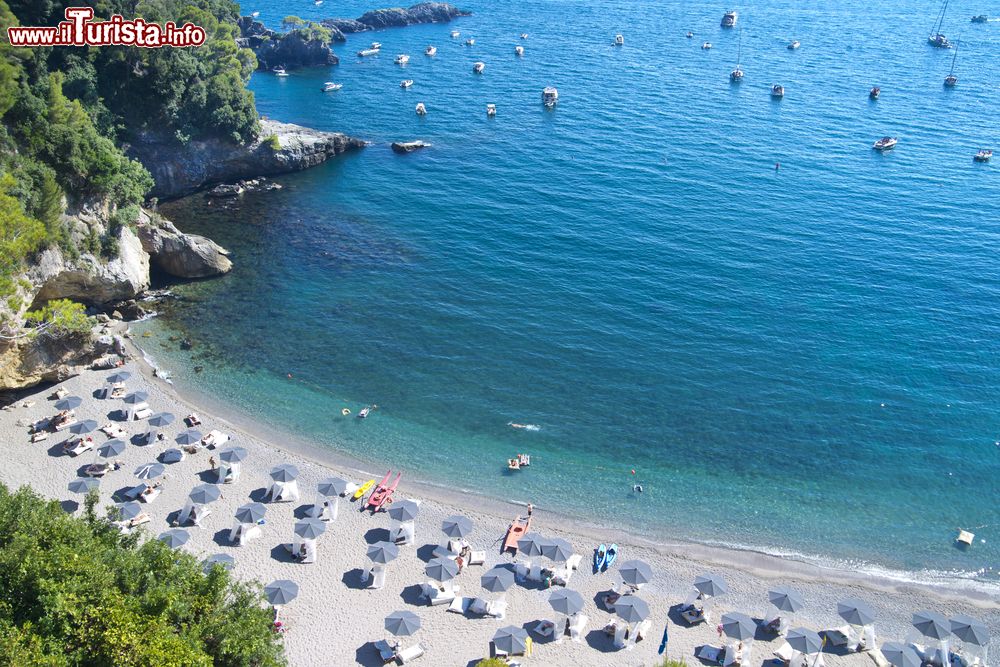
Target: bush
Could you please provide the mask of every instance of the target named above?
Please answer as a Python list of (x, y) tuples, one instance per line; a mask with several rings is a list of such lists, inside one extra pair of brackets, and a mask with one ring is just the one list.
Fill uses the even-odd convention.
[(207, 575), (193, 555), (171, 550), (157, 539), (140, 543), (138, 534), (124, 536), (96, 515), (96, 496), (88, 496), (83, 519), (66, 514), (56, 501), (46, 501), (25, 487), (12, 494), (0, 484), (0, 664), (27, 665), (163, 665), (276, 667), (284, 664), (279, 634), (272, 631), (270, 612), (263, 605), (260, 586), (234, 582), (222, 567), (214, 567)]
[(657, 663), (655, 667), (687, 667), (686, 661), (682, 660), (668, 658), (664, 658), (662, 662)]
[(483, 659), (476, 663), (475, 667), (507, 667), (507, 663), (502, 660), (498, 658), (487, 658)]
[(272, 134), (267, 138), (265, 142), (273, 151), (277, 152), (282, 149), (281, 143), (279, 138), (276, 134)]
[(73, 336), (89, 336), (93, 323), (92, 318), (86, 315), (84, 305), (65, 299), (49, 301), (44, 307), (26, 314), (27, 325), (39, 328), (44, 327), (44, 332), (48, 335), (59, 338)]

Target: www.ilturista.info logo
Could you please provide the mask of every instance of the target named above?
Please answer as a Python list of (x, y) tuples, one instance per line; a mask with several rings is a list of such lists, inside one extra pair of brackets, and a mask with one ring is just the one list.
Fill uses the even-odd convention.
[(179, 27), (173, 22), (168, 22), (163, 25), (148, 23), (139, 17), (128, 21), (119, 15), (113, 15), (108, 21), (93, 21), (94, 9), (87, 7), (72, 7), (64, 9), (66, 20), (61, 22), (55, 27), (8, 27), (7, 34), (11, 45), (21, 47), (80, 46), (97, 46), (108, 45), (153, 48), (166, 46), (179, 47), (199, 46), (205, 43), (206, 33), (204, 29), (189, 22)]

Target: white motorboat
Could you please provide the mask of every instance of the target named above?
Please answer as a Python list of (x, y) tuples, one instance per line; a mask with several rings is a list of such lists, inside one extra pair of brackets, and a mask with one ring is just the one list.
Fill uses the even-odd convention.
[(400, 82), (400, 87), (406, 89), (406, 88), (410, 88), (413, 84), (413, 80), (407, 79)]
[(799, 41), (797, 40), (792, 40), (787, 46), (788, 51), (789, 50), (794, 50), (798, 49), (801, 45)]
[(874, 86), (876, 87), (871, 88), (869, 94), (870, 99), (874, 101), (879, 99), (881, 90), (879, 86)]
[(379, 42), (372, 42), (369, 48), (376, 50), (380, 50), (382, 46), (383, 45)]
[(988, 162), (992, 157), (994, 151), (987, 149), (982, 149), (973, 157), (974, 161), (979, 162)]
[(279, 77), (284, 77), (288, 76), (287, 71), (282, 67), (274, 67), (272, 70), (273, 74)]
[(432, 46), (428, 46), (425, 50), (425, 55), (428, 56), (432, 56), (436, 55), (437, 51), (437, 47), (430, 45)]
[(524, 47), (519, 45), (515, 46), (515, 54), (518, 56), (523, 56), (524, 52)]
[(461, 33), (457, 30), (453, 30), (452, 32), (451, 30), (450, 36), (453, 38), (457, 38), (459, 37)]
[(722, 27), (729, 28), (735, 27), (737, 23), (738, 19), (738, 12), (734, 10), (730, 10), (725, 13), (720, 24)]
[(694, 33), (690, 31), (689, 30), (686, 34), (686, 38), (690, 39), (694, 37)]
[(785, 91), (783, 86), (779, 84), (774, 84), (771, 88), (771, 96), (774, 98), (783, 98)]
[(543, 105), (549, 108), (554, 108), (558, 100), (558, 92), (556, 88), (551, 86), (543, 89), (542, 96)]
[(380, 49), (372, 49), (364, 49), (357, 52), (358, 57), (364, 57), (376, 55), (380, 53)]
[(486, 112), (488, 117), (492, 117), (496, 115), (496, 105), (494, 104), (487, 104), (486, 108)]
[(521, 39), (524, 40), (528, 39), (529, 36), (528, 33), (521, 33), (520, 36)]
[(622, 34), (616, 34), (614, 40), (614, 45), (617, 46), (623, 46), (624, 44), (624, 38)]
[(713, 46), (711, 42), (704, 42), (701, 48), (704, 50), (708, 50), (713, 48)]
[(336, 83), (332, 82), (326, 82), (322, 89), (323, 92), (327, 92), (340, 90), (343, 86), (343, 84)]
[(468, 46), (472, 46), (476, 43), (474, 38), (469, 38), (465, 40), (465, 45)]
[(472, 69), (474, 73), (479, 74), (483, 73), (486, 65), (482, 62), (475, 62)]
[(255, 18), (259, 17), (260, 13), (259, 11), (255, 11), (250, 15), (254, 18)]
[(886, 136), (874, 142), (873, 147), (875, 150), (884, 151), (894, 148), (898, 142), (898, 139), (894, 137), (890, 137)]
[(415, 110), (416, 114), (422, 116), (428, 114), (424, 103), (420, 102), (416, 104)]
[(401, 54), (396, 56), (395, 63), (401, 65), (406, 65), (409, 61), (409, 56), (405, 54)]

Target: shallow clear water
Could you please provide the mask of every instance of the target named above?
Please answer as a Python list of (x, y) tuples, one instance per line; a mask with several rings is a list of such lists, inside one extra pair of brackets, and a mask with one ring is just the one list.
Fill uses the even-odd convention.
[[(960, 40), (957, 89), (943, 89), (953, 54), (925, 44), (938, 8), (934, 2), (755, 3), (741, 8), (743, 84), (730, 85), (740, 32), (718, 28), (723, 8), (678, 2), (510, 1), (463, 3), (476, 14), (455, 22), (350, 36), (337, 67), (295, 72), (285, 79), (258, 73), (251, 84), (263, 115), (371, 139), (366, 150), (280, 181), (282, 191), (248, 195), (233, 209), (197, 197), (163, 207), (182, 229), (208, 234), (231, 250), (237, 269), (226, 278), (179, 287), (184, 303), (151, 323), (150, 352), (180, 378), (263, 419), (373, 462), (390, 462), (415, 477), (554, 508), (585, 520), (623, 525), (644, 534), (750, 547), (927, 578), (946, 573), (995, 580), (1000, 528), (1000, 394), (996, 204), (1000, 199), (996, 165), (973, 164), (972, 153), (995, 140), (1000, 121), (995, 78), (1000, 24), (975, 25), (954, 9), (943, 32)], [(335, 6), (287, 1), (243, 6), (273, 26), (284, 16), (357, 16), (370, 7), (353, 1)], [(981, 526), (982, 542), (966, 553), (952, 547), (956, 526)], [(403, 157), (390, 152), (388, 141), (427, 139), (434, 147)], [(533, 467), (514, 476), (503, 471), (506, 458), (522, 450), (534, 455)], [(546, 112), (538, 102), (544, 85), (559, 86), (559, 108)], [(895, 151), (878, 155), (870, 143), (888, 133), (901, 139)], [(368, 421), (339, 416), (372, 401), (380, 407)], [(361, 62), (352, 54), (377, 38), (384, 54)], [(165, 338), (178, 332), (196, 343), (187, 353)], [(780, 103), (767, 94), (774, 81), (787, 87)], [(326, 79), (345, 83), (340, 92), (320, 93)], [(540, 425), (537, 433), (511, 429), (510, 421)], [(396, 53), (412, 55), (407, 68), (392, 64)], [(876, 104), (866, 96), (872, 84), (883, 88)], [(424, 119), (412, 113), (417, 100), (429, 107)], [(482, 77), (470, 72), (476, 59), (487, 63)], [(625, 47), (610, 46), (615, 32), (625, 34)], [(641, 497), (629, 492), (634, 479), (645, 484)], [(439, 46), (434, 59), (422, 55), (427, 43)]]

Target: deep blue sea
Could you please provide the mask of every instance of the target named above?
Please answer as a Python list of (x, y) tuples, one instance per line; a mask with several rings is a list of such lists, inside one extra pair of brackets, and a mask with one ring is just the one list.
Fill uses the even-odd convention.
[[(974, 164), (972, 156), (980, 147), (1000, 148), (1000, 23), (971, 24), (989, 3), (953, 3), (942, 30), (959, 43), (954, 90), (942, 87), (954, 54), (926, 44), (939, 7), (933, 0), (756, 1), (739, 6), (738, 30), (719, 28), (724, 5), (666, 0), (462, 0), (475, 15), (455, 22), (359, 34), (336, 46), (340, 66), (292, 72), (286, 79), (259, 72), (250, 83), (264, 116), (367, 138), (370, 148), (280, 180), (281, 191), (250, 194), (228, 208), (198, 197), (162, 206), (183, 230), (204, 233), (231, 249), (236, 269), (225, 278), (179, 286), (180, 304), (150, 323), (149, 350), (176, 378), (266, 421), (381, 467), (388, 462), (413, 478), (512, 499), (649, 536), (739, 546), (918, 579), (958, 576), (996, 581), (1000, 546), (1000, 164)], [(273, 28), (289, 13), (312, 19), (357, 16), (374, 6), (361, 2), (261, 1), (243, 5)], [(984, 541), (963, 552), (952, 545), (958, 526), (972, 527)], [(391, 153), (389, 141), (428, 140), (434, 146), (407, 156)], [(534, 455), (531, 469), (509, 475), (504, 461), (520, 451)], [(545, 111), (539, 95), (548, 84), (559, 88), (559, 107)], [(362, 60), (353, 55), (374, 39), (384, 43), (382, 56)], [(895, 150), (880, 155), (870, 145), (885, 134), (900, 138)], [(339, 415), (369, 403), (380, 406), (367, 421)], [(730, 84), (740, 39), (745, 81)], [(166, 338), (180, 335), (195, 342), (188, 352)], [(769, 97), (772, 82), (786, 86), (784, 100)], [(327, 80), (345, 84), (338, 93), (319, 92)], [(538, 431), (514, 430), (508, 422), (538, 425)], [(412, 56), (408, 67), (393, 64), (398, 52)], [(874, 84), (883, 90), (877, 103), (867, 97)]]

